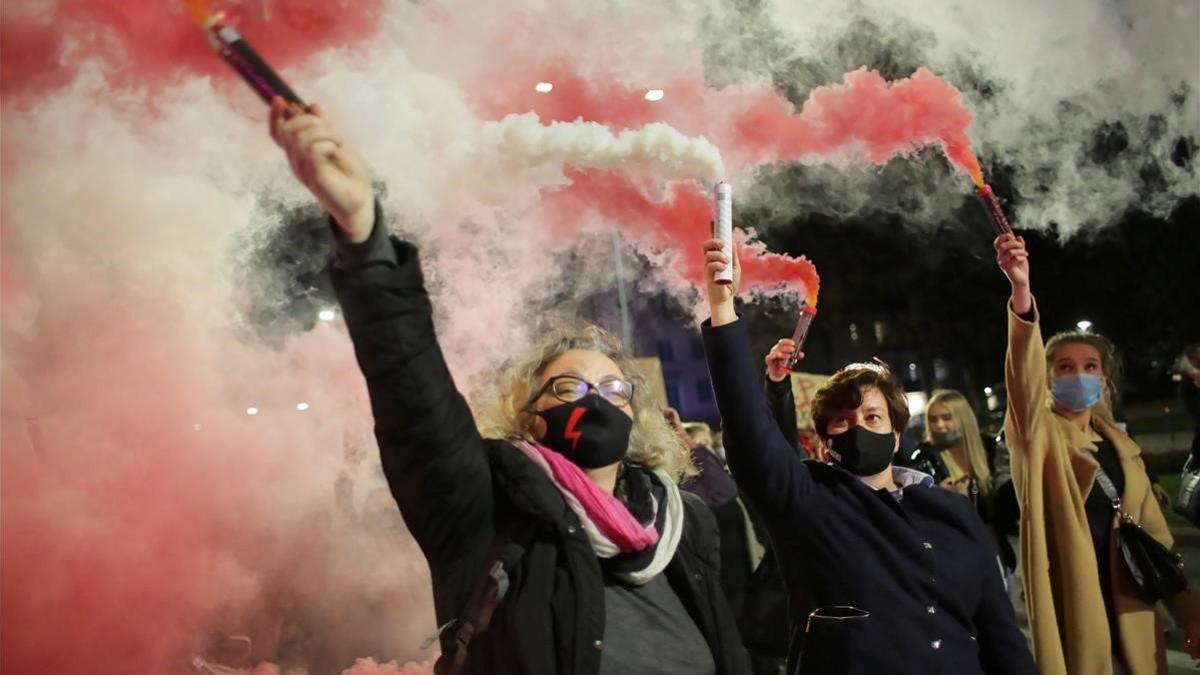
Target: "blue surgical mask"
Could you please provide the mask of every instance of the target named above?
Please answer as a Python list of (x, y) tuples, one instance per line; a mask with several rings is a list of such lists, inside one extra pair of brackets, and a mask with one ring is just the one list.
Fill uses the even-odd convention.
[(1103, 389), (1103, 377), (1089, 374), (1080, 374), (1056, 377), (1051, 384), (1051, 393), (1055, 401), (1065, 409), (1073, 411), (1081, 411), (1089, 409), (1094, 406), (1101, 400)]

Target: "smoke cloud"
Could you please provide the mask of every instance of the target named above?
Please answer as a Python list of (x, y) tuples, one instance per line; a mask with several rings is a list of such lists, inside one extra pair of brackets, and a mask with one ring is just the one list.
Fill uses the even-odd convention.
[[(329, 291), (327, 225), (267, 137), (264, 106), (216, 59), (183, 9), (170, 3), (61, 0), (5, 4), (0, 28), (3, 216), (0, 276), (2, 397), (0, 669), (9, 672), (190, 673), (196, 655), (325, 672), (411, 672), (434, 657), (417, 646), (434, 629), (425, 564), (380, 486), (363, 385)], [(390, 229), (420, 245), (441, 339), (459, 385), (476, 400), (486, 396), (493, 367), (528, 346), (543, 312), (573, 312), (572, 302), (556, 303), (566, 278), (586, 289), (612, 285), (616, 251), (638, 254), (639, 288), (687, 292), (700, 280), (699, 242), (707, 237), (711, 181), (730, 180), (736, 201), (783, 224), (806, 212), (846, 217), (888, 212), (916, 230), (959, 218), (972, 185), (945, 157), (944, 128), (959, 129), (1010, 203), (1016, 226), (1083, 236), (1136, 209), (1164, 215), (1181, 198), (1200, 192), (1194, 173), (1199, 8), (1187, 0), (1065, 0), (1053, 3), (948, 0), (658, 3), (304, 2), (297, 0), (216, 2), (304, 98), (322, 103), (346, 138), (374, 167)], [(865, 65), (871, 82), (886, 89), (924, 70), (962, 93), (943, 98), (966, 113), (921, 135), (911, 131), (932, 118), (917, 113), (906, 140), (873, 154), (871, 134), (848, 143), (815, 144), (804, 103)], [(773, 253), (749, 236), (741, 248), (748, 287), (814, 296), (819, 281), (809, 261)], [(243, 636), (253, 638), (249, 654), (227, 655)], [(863, 133), (850, 113), (844, 139)]]

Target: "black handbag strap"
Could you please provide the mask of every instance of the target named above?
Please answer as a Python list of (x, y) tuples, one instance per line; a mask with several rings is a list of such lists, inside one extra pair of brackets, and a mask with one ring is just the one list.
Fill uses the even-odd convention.
[(1115, 510), (1122, 514), (1124, 514), (1120, 497), (1112, 480), (1105, 472), (1102, 466), (1098, 464), (1095, 479), (1096, 483), (1099, 484), (1102, 490), (1111, 502)]
[[(1108, 473), (1104, 473), (1104, 469), (1097, 458), (1096, 465), (1096, 483), (1100, 486), (1100, 490), (1104, 490), (1104, 496), (1108, 498), (1116, 512), (1124, 518), (1129, 518), (1129, 514), (1121, 507), (1121, 495), (1117, 495), (1117, 486), (1113, 483)], [(1093, 459), (1096, 453), (1092, 453)]]

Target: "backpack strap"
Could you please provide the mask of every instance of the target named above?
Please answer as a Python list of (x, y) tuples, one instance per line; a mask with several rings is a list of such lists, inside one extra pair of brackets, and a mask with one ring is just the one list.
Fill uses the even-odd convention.
[(452, 639), (434, 665), (435, 675), (458, 675), (463, 672), (469, 652), (469, 647), (474, 638), (486, 631), (496, 610), (505, 598), (510, 587), (510, 572), (525, 555), (538, 530), (536, 522), (524, 521), (513, 526), (498, 538), (493, 547), (494, 552), (485, 570), (475, 581), (462, 611), (458, 617), (446, 623), (422, 645), (426, 647), (448, 630), (453, 630)]

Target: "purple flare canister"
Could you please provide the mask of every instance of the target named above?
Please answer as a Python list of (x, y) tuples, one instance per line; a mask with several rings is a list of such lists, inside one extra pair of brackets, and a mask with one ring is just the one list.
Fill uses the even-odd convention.
[(307, 105), (296, 94), (240, 34), (233, 26), (225, 23), (225, 18), (220, 12), (203, 22), (205, 31), (214, 50), (254, 90), (263, 101), (269, 104), (277, 95), (285, 100), (307, 110)]
[(809, 305), (805, 302), (801, 308), (801, 312), (791, 338), (795, 345), (795, 351), (788, 359), (785, 364), (788, 370), (794, 370), (797, 363), (810, 327), (813, 320), (817, 312), (816, 307)]

